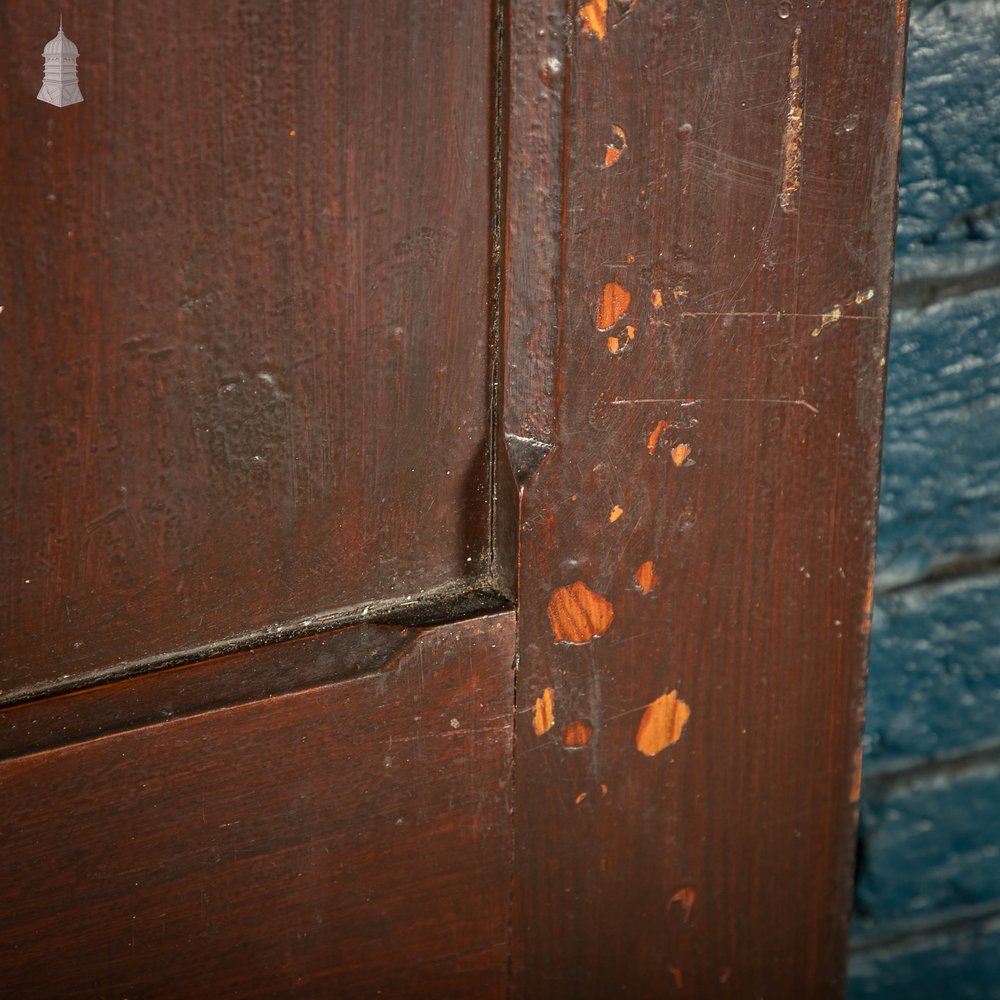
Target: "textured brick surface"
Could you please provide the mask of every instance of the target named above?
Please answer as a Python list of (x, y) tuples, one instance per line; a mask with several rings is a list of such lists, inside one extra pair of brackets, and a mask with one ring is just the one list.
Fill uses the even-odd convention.
[(918, 758), (959, 751), (1000, 738), (1000, 573), (961, 578), (931, 587), (920, 587), (878, 598), (873, 626), (865, 733), (866, 763), (883, 765), (893, 758)]
[(887, 788), (884, 795), (868, 793), (862, 807), (861, 834), (863, 843), (856, 894), (856, 932), (865, 931), (873, 922), (912, 917), (1000, 898), (1000, 847), (997, 843), (997, 832), (1000, 828), (1000, 763), (992, 760), (956, 776), (943, 769), (917, 782), (900, 782)]
[(881, 1000), (1000, 1000), (1000, 918), (960, 930), (929, 935), (904, 945), (856, 955), (850, 967), (848, 1000), (865, 1000), (872, 997)]
[(895, 302), (890, 350), (875, 617), (873, 621), (854, 933), (858, 945), (849, 964), (849, 999), (1000, 1000), (1000, 649), (1000, 402), (1000, 0), (912, 0), (901, 166)]
[(879, 584), (885, 586), (917, 579), (932, 567), (964, 555), (982, 555), (1000, 550), (1000, 290), (985, 290), (968, 296), (947, 299), (927, 309), (898, 309), (894, 314), (890, 357), (879, 534)]
[(997, 110), (1000, 105), (1000, 4), (995, 0), (949, 0), (945, 2), (915, 4), (911, 13), (901, 168), (900, 210), (897, 243), (897, 277), (905, 280), (919, 276), (934, 276), (941, 271), (969, 271), (1000, 262), (1000, 133)]

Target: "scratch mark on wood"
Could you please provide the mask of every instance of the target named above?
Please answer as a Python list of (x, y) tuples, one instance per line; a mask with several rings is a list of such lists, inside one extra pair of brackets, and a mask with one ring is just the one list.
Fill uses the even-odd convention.
[(797, 27), (792, 47), (788, 81), (788, 93), (786, 117), (783, 141), (783, 162), (782, 187), (779, 202), (785, 212), (795, 211), (795, 197), (801, 185), (802, 135), (804, 120), (803, 91), (800, 62), (801, 27)]
[(609, 330), (625, 315), (629, 308), (631, 296), (629, 291), (616, 282), (609, 282), (604, 285), (597, 307), (596, 322), (598, 330), (604, 332)]
[(859, 305), (871, 300), (874, 296), (874, 288), (870, 288), (857, 292), (853, 297), (844, 303), (836, 305), (819, 316), (820, 324), (811, 331), (811, 337), (818, 337), (826, 327), (838, 323), (843, 319), (872, 319), (876, 317), (851, 317), (845, 315), (845, 310), (852, 306)]
[(570, 585), (559, 588), (551, 594), (547, 610), (555, 641), (573, 644), (583, 644), (603, 635), (611, 625), (614, 615), (613, 605), (580, 580)]
[(671, 426), (666, 420), (660, 420), (650, 433), (647, 439), (647, 450), (650, 455), (654, 455), (663, 431)]
[(819, 414), (818, 408), (804, 400), (795, 400), (783, 398), (757, 398), (735, 397), (697, 399), (680, 397), (665, 398), (615, 399), (610, 401), (610, 405), (651, 405), (678, 404), (682, 406), (689, 406), (701, 403), (742, 403), (765, 404), (779, 404), (804, 407), (814, 414)]
[(679, 739), (690, 714), (690, 707), (678, 697), (677, 691), (675, 690), (660, 696), (645, 709), (636, 733), (636, 748), (646, 756), (654, 756)]
[(533, 727), (535, 734), (540, 736), (551, 730), (554, 724), (554, 689), (549, 687), (544, 689), (542, 696), (535, 701)]

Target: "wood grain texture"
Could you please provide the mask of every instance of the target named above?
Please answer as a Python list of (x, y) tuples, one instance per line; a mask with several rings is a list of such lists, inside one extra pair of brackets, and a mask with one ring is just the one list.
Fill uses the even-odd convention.
[[(313, 997), (398, 996), (501, 997), (505, 991), (510, 874), (509, 788), (514, 615), (506, 614), (423, 631), (402, 655), (376, 674), (0, 763), (0, 845), (5, 859), (0, 899), (0, 994), (14, 997)], [(322, 654), (316, 639), (292, 644), (286, 656), (303, 660)]]
[(494, 49), (490, 3), (279, 4), (258, 0), (147, 4), (99, 0), (66, 11), (66, 33), (77, 43), (83, 104), (61, 109), (37, 101), (43, 46), (59, 25), (37, 5), (4, 5), (0, 13), (0, 173), (9, 201), (0, 235), (0, 352), (4, 389), (0, 397), (0, 657), (0, 699), (110, 676), (184, 650), (190, 659), (211, 644), (381, 598), (397, 598), (480, 575), (488, 551), (489, 316)]
[[(503, 429), (512, 438), (549, 443), (554, 428), (555, 360), (559, 326), (559, 281), (562, 240), (562, 178), (565, 4), (549, 0), (522, 0), (509, 4), (506, 175), (506, 210), (504, 222), (505, 352)], [(518, 455), (516, 440), (510, 454), (515, 467), (527, 457)]]
[(0, 709), (0, 759), (8, 759), (153, 724), (320, 686), (387, 669), (421, 633), (415, 628), (363, 625), (223, 656), (197, 664), (179, 666)]
[[(906, 7), (863, 0), (847, 4), (601, 3), (574, 4), (566, 76), (563, 264), (554, 446), (523, 493), (520, 571), (513, 996), (835, 997), (841, 992), (851, 882), (854, 766), (863, 703), (889, 292)], [(589, 641), (552, 628), (553, 599), (573, 622), (562, 593), (579, 582), (614, 609), (606, 630)], [(593, 729), (585, 741), (575, 738), (579, 719)]]

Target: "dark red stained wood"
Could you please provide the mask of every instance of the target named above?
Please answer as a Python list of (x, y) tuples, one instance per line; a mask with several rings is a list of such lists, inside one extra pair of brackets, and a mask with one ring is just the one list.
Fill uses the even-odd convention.
[(573, 4), (572, 46), (566, 72), (565, 233), (554, 447), (523, 494), (520, 569), (513, 992), (518, 996), (834, 997), (841, 991), (852, 860), (852, 802), (867, 639), (892, 243), (906, 8), (870, 0), (844, 4), (609, 3)]
[(181, 666), (0, 709), (0, 759), (15, 757), (173, 719), (318, 686), (382, 670), (421, 634), (417, 629), (385, 626), (355, 626), (316, 636), (224, 656), (198, 664)]
[[(428, 996), (502, 997), (507, 957), (510, 843), (508, 815), (514, 618), (511, 613), (423, 631), (409, 649), (376, 674), (0, 763), (0, 844), (5, 866), (0, 899), (0, 984), (11, 996), (276, 997)], [(301, 663), (324, 652), (316, 639), (291, 644), (283, 655)]]
[[(559, 282), (562, 226), (562, 154), (565, 22), (565, 4), (547, 0), (523, 0), (513, 4), (509, 23), (506, 210), (504, 240), (504, 268), (506, 299), (504, 406), (504, 433), (530, 441), (547, 443), (553, 434), (555, 359), (559, 325)], [(515, 440), (510, 448), (514, 468), (528, 458)]]
[(7, 200), (0, 242), (0, 464), (0, 700), (95, 679), (277, 625), (290, 627), (350, 604), (396, 598), (480, 575), (488, 548), (489, 308), (494, 51), (493, 14), (489, 3), (276, 4), (267, 0), (145, 4), (99, 0), (65, 10), (65, 33), (78, 44), (82, 104), (60, 109), (38, 101), (43, 46), (59, 26), (57, 9), (6, 3), (0, 11), (0, 175)]

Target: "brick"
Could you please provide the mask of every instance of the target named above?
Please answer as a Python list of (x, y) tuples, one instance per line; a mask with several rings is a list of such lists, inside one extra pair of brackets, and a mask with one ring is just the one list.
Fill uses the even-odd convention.
[(848, 967), (848, 1000), (903, 998), (907, 1000), (1000, 1000), (1000, 919), (992, 919), (958, 930), (930, 934), (902, 945), (852, 955)]
[(895, 311), (890, 354), (879, 532), (879, 583), (886, 587), (923, 576), (932, 566), (961, 556), (990, 554), (1000, 550), (1000, 336), (1000, 289), (942, 301), (926, 309), (908, 308)]
[(995, 112), (1000, 105), (1000, 3), (995, 0), (948, 0), (944, 3), (915, 7), (911, 14), (901, 160), (900, 212), (897, 239), (897, 278), (905, 279), (934, 275), (943, 270), (955, 272), (975, 270), (1000, 262), (1000, 135)]
[(866, 765), (882, 764), (895, 758), (922, 758), (965, 749), (1000, 737), (1000, 574), (986, 574), (915, 588), (878, 598), (873, 623), (865, 729)]
[(1000, 764), (994, 754), (984, 758), (982, 764), (954, 773), (945, 768), (921, 779), (870, 783), (863, 791), (860, 835), (862, 843), (855, 899), (856, 930), (885, 921), (945, 912), (949, 909), (996, 900), (1000, 906), (1000, 849), (995, 838), (1000, 826)]

